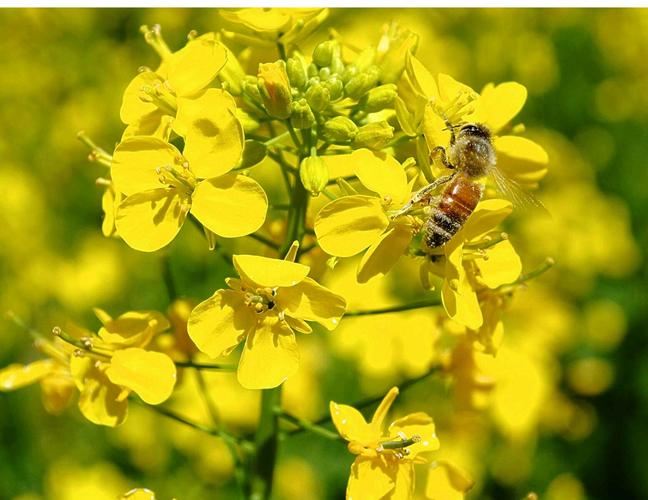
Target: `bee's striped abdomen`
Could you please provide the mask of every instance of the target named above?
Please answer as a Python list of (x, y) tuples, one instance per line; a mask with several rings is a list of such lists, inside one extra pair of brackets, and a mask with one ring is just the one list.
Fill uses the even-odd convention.
[(445, 189), (437, 206), (433, 208), (433, 212), (425, 225), (425, 243), (430, 248), (437, 248), (448, 242), (461, 228), (475, 208), (481, 198), (482, 192), (481, 186), (462, 175), (458, 175)]

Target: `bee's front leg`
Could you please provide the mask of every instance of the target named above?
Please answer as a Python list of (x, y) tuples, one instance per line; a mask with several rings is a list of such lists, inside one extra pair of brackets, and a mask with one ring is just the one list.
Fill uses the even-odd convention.
[(436, 146), (430, 153), (430, 162), (434, 162), (435, 157), (439, 157), (440, 161), (446, 168), (454, 170), (455, 166), (448, 160), (446, 150), (443, 146)]
[(455, 173), (441, 177), (413, 194), (409, 202), (396, 212), (390, 216), (392, 220), (400, 216), (407, 214), (415, 205), (424, 201), (429, 198), (431, 194), (437, 187), (450, 181), (455, 175)]

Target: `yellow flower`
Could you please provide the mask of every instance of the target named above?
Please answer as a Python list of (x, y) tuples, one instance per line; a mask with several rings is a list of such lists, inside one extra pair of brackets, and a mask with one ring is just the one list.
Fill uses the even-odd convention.
[(374, 276), (386, 274), (407, 249), (414, 233), (413, 218), (406, 216), (390, 221), (387, 212), (400, 207), (409, 200), (411, 190), (404, 169), (394, 158), (386, 154), (363, 149), (338, 157), (337, 163), (344, 162), (366, 188), (375, 194), (345, 196), (330, 202), (321, 209), (315, 219), (314, 228), (319, 244), (324, 251), (337, 257), (348, 257), (366, 251), (357, 269), (357, 281), (364, 283)]
[(221, 16), (228, 21), (235, 23), (245, 28), (246, 34), (239, 34), (224, 32), (225, 37), (235, 38), (252, 45), (274, 45), (278, 42), (285, 45), (293, 44), (311, 34), (328, 16), (328, 9), (316, 8), (246, 8), (235, 10), (220, 10)]
[(384, 398), (376, 410), (370, 422), (366, 422), (361, 413), (353, 407), (330, 402), (330, 411), (333, 421), (339, 433), (348, 443), (348, 450), (357, 456), (352, 466), (346, 494), (348, 500), (378, 499), (382, 498), (401, 499), (410, 498), (414, 488), (414, 464), (428, 462), (422, 454), (438, 450), (439, 444), (432, 418), (423, 412), (410, 414), (391, 423), (386, 432), (382, 429), (388, 411), (399, 392), (397, 387), (393, 387)]
[(116, 190), (126, 195), (117, 212), (116, 225), (120, 236), (133, 248), (143, 251), (154, 251), (167, 245), (178, 233), (189, 212), (213, 233), (228, 238), (239, 237), (256, 231), (264, 222), (267, 209), (267, 197), (259, 184), (251, 178), (230, 172), (240, 161), (244, 145), (243, 129), (234, 114), (236, 108), (233, 98), (226, 92), (219, 89), (209, 89), (177, 112), (176, 127), (181, 130), (185, 138), (184, 150), (181, 154), (176, 147), (158, 138), (141, 136), (125, 139), (116, 147), (111, 168), (111, 175)]
[(51, 414), (59, 414), (68, 406), (74, 393), (75, 387), (69, 368), (69, 359), (73, 350), (69, 345), (56, 338), (53, 342), (43, 339), (38, 339), (35, 343), (36, 348), (48, 355), (49, 359), (42, 359), (26, 365), (12, 364), (0, 371), (0, 391), (11, 391), (39, 382), (41, 387), (42, 401), (45, 408)]
[(127, 399), (131, 391), (137, 393), (143, 401), (149, 404), (159, 404), (167, 399), (172, 393), (176, 379), (176, 369), (171, 359), (164, 354), (144, 349), (155, 335), (168, 328), (169, 324), (164, 316), (155, 311), (137, 311), (125, 313), (114, 319), (100, 309), (96, 309), (95, 313), (103, 325), (96, 336), (85, 336), (80, 340), (88, 350), (79, 352), (70, 359), (70, 370), (80, 394), (79, 407), (84, 416), (94, 423), (113, 427), (123, 422), (127, 414)]
[(152, 135), (164, 139), (168, 138), (174, 118), (184, 105), (190, 105), (192, 100), (200, 96), (202, 91), (207, 88), (226, 64), (228, 52), (224, 46), (216, 40), (212, 32), (191, 40), (181, 49), (172, 54), (166, 46), (157, 26), (145, 34), (148, 40), (162, 56), (162, 62), (156, 71), (146, 69), (142, 71), (132, 80), (124, 91), (120, 113), (120, 118), (127, 126), (123, 138), (140, 135)]
[(258, 389), (278, 386), (298, 369), (299, 354), (294, 331), (309, 334), (312, 330), (306, 321), (315, 321), (329, 330), (336, 328), (345, 309), (345, 300), (307, 276), (310, 270), (308, 266), (290, 261), (251, 255), (235, 255), (232, 261), (241, 279), (227, 279), (229, 290), (218, 289), (214, 295), (197, 306), (190, 316), (188, 326), (189, 334), (200, 350), (212, 357), (228, 354), (245, 338), (245, 343), (238, 367), (238, 380), (245, 388)]
[[(444, 258), (434, 255), (424, 261), (422, 274), (431, 273), (439, 275), (444, 279), (441, 292), (444, 307), (449, 317), (472, 330), (479, 330), (485, 323), (484, 313), (487, 309), (480, 303), (480, 290), (493, 290), (502, 285), (511, 283), (518, 278), (522, 270), (520, 258), (508, 239), (496, 238), (492, 234), (498, 224), (513, 211), (509, 201), (493, 199), (480, 202), (463, 227), (442, 249)], [(486, 324), (491, 332), (497, 328), (499, 317), (490, 315), (488, 319), (497, 319)], [(495, 308), (494, 314), (500, 309)]]
[(175, 384), (176, 376), (175, 366), (169, 357), (161, 353), (149, 351), (144, 349), (157, 334), (169, 327), (169, 323), (162, 314), (152, 311), (140, 311), (128, 312), (114, 319), (101, 309), (95, 309), (95, 313), (103, 325), (96, 335), (82, 328), (70, 326), (71, 333), (63, 332), (57, 326), (53, 332), (61, 337), (52, 342), (42, 339), (37, 339), (36, 346), (51, 358), (26, 365), (12, 365), (0, 371), (0, 390), (13, 390), (38, 381), (41, 383), (45, 408), (52, 413), (60, 413), (68, 404), (76, 387), (80, 393), (78, 405), (81, 412), (91, 422), (101, 425), (114, 426), (123, 422), (127, 413), (127, 398), (131, 391), (136, 392), (148, 404), (159, 404), (170, 396)]
[[(525, 186), (536, 187), (539, 180), (543, 178), (547, 170), (548, 156), (543, 148), (531, 140), (515, 135), (499, 135), (506, 131), (511, 121), (521, 110), (527, 98), (527, 92), (525, 87), (515, 82), (507, 82), (497, 85), (490, 83), (485, 86), (480, 95), (468, 86), (457, 81), (448, 75), (439, 74), (436, 80), (414, 56), (410, 56), (408, 60), (407, 71), (400, 89), (409, 108), (415, 114), (410, 119), (412, 126), (420, 129), (425, 137), (429, 152), (438, 146), (448, 147), (450, 139), (450, 132), (447, 128), (446, 121), (454, 125), (469, 123), (478, 123), (485, 124), (493, 135), (493, 142), (497, 157), (497, 167), (508, 177)], [(445, 173), (438, 165), (433, 165), (437, 177)]]

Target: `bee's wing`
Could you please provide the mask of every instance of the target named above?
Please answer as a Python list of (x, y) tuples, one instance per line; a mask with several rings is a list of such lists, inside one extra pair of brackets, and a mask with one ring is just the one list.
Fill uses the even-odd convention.
[(507, 199), (512, 202), (514, 208), (524, 210), (537, 210), (549, 216), (548, 210), (536, 196), (529, 192), (524, 190), (518, 183), (501, 172), (497, 167), (492, 167), (489, 172), (489, 176), (493, 180), (498, 191)]

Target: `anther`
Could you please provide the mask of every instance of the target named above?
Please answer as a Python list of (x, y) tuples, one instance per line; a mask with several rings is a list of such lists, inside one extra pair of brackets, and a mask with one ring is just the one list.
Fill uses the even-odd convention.
[(52, 328), (52, 334), (58, 337), (59, 336), (62, 334), (62, 330), (60, 327), (56, 326)]
[(84, 337), (80, 339), (80, 340), (82, 344), (85, 349), (91, 350), (93, 346), (92, 341), (89, 337)]

